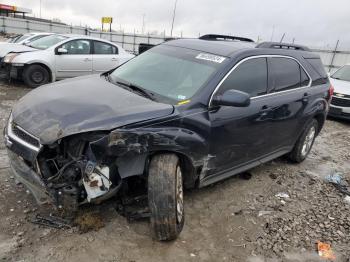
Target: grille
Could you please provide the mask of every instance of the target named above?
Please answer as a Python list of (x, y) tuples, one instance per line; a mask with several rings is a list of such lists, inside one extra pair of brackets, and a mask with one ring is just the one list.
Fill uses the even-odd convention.
[(26, 132), (24, 131), (15, 124), (12, 124), (12, 131), (14, 135), (26, 142), (29, 143), (29, 144), (39, 148), (40, 147), (40, 143), (38, 139), (32, 136)]
[(340, 98), (333, 96), (332, 99), (331, 104), (336, 106), (345, 107), (350, 107), (350, 99), (346, 99)]

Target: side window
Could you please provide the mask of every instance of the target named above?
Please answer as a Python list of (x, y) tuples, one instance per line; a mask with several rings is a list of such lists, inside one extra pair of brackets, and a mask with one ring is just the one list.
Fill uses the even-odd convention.
[(61, 48), (63, 48), (67, 50), (69, 52), (66, 54), (72, 54), (70, 55), (79, 54), (90, 54), (90, 42), (91, 41), (87, 40), (79, 39), (81, 40), (76, 40), (70, 41), (62, 45)]
[(222, 84), (219, 89), (218, 94), (222, 94), (228, 90), (233, 89), (245, 92), (251, 95), (251, 97), (262, 95), (267, 93), (267, 84), (268, 80), (267, 73), (267, 62), (266, 58), (255, 58), (246, 61), (241, 64), (234, 70), (232, 72)]
[(114, 46), (107, 43), (96, 41), (94, 41), (94, 54), (118, 54), (118, 51), (117, 47)]
[(300, 66), (297, 62), (292, 59), (286, 58), (269, 58), (269, 73), (271, 76), (272, 81), (271, 92), (275, 92), (289, 90), (295, 88), (300, 87), (301, 79), (301, 75)]
[(301, 82), (300, 86), (303, 87), (308, 85), (310, 81), (310, 79), (302, 67), (300, 67)]

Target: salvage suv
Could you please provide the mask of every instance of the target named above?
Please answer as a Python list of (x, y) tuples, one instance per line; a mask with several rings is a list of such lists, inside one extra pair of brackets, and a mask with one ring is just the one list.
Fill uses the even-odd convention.
[(308, 155), (316, 137), (324, 124), (332, 94), (332, 89), (319, 57), (302, 46), (277, 43), (256, 44), (247, 38), (207, 35), (197, 39), (187, 39), (170, 41), (154, 47), (115, 69), (105, 73), (66, 80), (39, 87), (20, 99), (13, 109), (5, 129), (5, 140), (12, 170), (18, 179), (29, 188), (39, 203), (51, 202), (61, 209), (74, 211), (81, 205), (87, 203), (98, 203), (114, 196), (122, 197), (136, 192), (136, 188), (141, 188), (147, 197), (151, 226), (158, 240), (171, 240), (177, 237), (184, 225), (184, 204), (183, 193), (185, 188), (203, 187), (224, 179), (286, 154), (294, 162), (302, 162)]

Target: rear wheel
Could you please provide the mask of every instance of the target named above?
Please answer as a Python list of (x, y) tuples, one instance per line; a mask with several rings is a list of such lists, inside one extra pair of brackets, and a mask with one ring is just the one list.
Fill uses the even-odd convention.
[(40, 65), (31, 65), (24, 69), (23, 75), (23, 79), (26, 85), (33, 88), (49, 83), (50, 79), (49, 71), (44, 67)]
[(151, 226), (157, 239), (163, 241), (176, 239), (182, 230), (184, 223), (183, 179), (179, 158), (173, 154), (163, 154), (154, 156), (150, 164), (148, 182), (148, 196), (149, 206), (151, 213)]
[(292, 151), (289, 155), (290, 160), (294, 162), (299, 163), (305, 160), (311, 150), (312, 147), (314, 142), (317, 135), (318, 125), (317, 119), (313, 119), (308, 123), (303, 132), (297, 141)]

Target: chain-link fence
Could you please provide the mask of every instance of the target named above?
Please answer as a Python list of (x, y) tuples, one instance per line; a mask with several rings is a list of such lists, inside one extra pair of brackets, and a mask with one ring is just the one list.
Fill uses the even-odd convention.
[[(106, 32), (91, 30), (85, 27), (73, 26), (55, 23), (51, 23), (11, 17), (0, 16), (0, 32), (13, 33), (42, 32), (68, 33), (77, 34), (88, 35), (109, 40), (118, 44), (128, 51), (137, 54), (139, 45), (141, 43), (154, 44), (158, 44), (164, 41), (166, 37), (165, 35), (160, 35), (138, 34), (118, 32)], [(327, 71), (333, 72), (338, 68), (345, 64), (350, 63), (350, 51), (343, 51), (335, 49), (331, 50), (314, 48), (312, 51), (317, 52), (320, 56), (325, 66)]]

